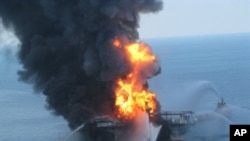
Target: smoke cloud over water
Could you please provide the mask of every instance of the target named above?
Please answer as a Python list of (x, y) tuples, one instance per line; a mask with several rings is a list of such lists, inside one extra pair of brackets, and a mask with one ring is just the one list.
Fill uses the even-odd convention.
[(34, 88), (47, 96), (48, 107), (54, 111), (57, 115), (61, 115), (68, 121), (71, 128), (75, 128), (86, 121), (95, 116), (105, 114), (112, 115), (114, 111), (114, 89), (115, 81), (119, 78), (126, 75), (131, 70), (131, 66), (127, 61), (124, 53), (114, 48), (112, 44), (113, 39), (117, 37), (124, 42), (133, 42), (139, 39), (139, 35), (137, 31), (139, 20), (139, 13), (157, 12), (162, 9), (162, 1), (158, 0), (73, 0), (69, 1), (61, 0), (0, 0), (0, 16), (6, 28), (13, 27), (15, 33), (21, 43), (18, 55), (20, 62), (24, 68), (18, 72), (20, 80), (34, 84)]

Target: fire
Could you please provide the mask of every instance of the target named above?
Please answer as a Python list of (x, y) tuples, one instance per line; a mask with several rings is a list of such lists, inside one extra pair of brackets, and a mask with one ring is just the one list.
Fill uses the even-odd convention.
[[(157, 108), (156, 99), (156, 95), (152, 92), (149, 91), (145, 86), (144, 81), (141, 80), (141, 71), (145, 65), (153, 63), (156, 61), (156, 56), (154, 56), (151, 52), (149, 48), (146, 44), (139, 42), (140, 43), (136, 42), (135, 43), (131, 43), (124, 46), (125, 53), (127, 58), (129, 62), (132, 66), (132, 71), (127, 75), (123, 78), (119, 78), (117, 81), (117, 86), (115, 90), (115, 98), (116, 114), (118, 118), (130, 120), (130, 119), (134, 119), (136, 115), (136, 113), (142, 111), (151, 113), (155, 112)], [(115, 38), (112, 44), (116, 47), (121, 47), (122, 45), (119, 39)]]
[(135, 64), (136, 66), (136, 63), (151, 63), (152, 60), (153, 62), (156, 58), (155, 56), (150, 54), (150, 50), (149, 49), (145, 44), (141, 43), (134, 43), (132, 44), (127, 46), (127, 50), (129, 54), (130, 57), (129, 58), (131, 63)]
[(113, 42), (113, 45), (116, 47), (120, 47), (121, 45), (121, 43), (118, 38), (115, 38)]

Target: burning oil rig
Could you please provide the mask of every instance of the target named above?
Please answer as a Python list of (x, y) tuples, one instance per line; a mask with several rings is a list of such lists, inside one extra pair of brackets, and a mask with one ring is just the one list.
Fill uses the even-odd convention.
[[(105, 140), (112, 141), (128, 141), (128, 134), (126, 134), (131, 128), (126, 124), (118, 120), (110, 118), (109, 116), (101, 116), (93, 119), (88, 122), (83, 126), (80, 127), (82, 128), (76, 129), (84, 133), (83, 141), (107, 141)], [(182, 141), (184, 140), (183, 136), (188, 130), (195, 122), (195, 118), (192, 111), (182, 111), (176, 112), (170, 111), (166, 111), (164, 112), (154, 113), (154, 116), (158, 116), (161, 120), (159, 124), (161, 128), (156, 139), (156, 141)], [(147, 141), (154, 141), (150, 139), (152, 138), (148, 138)]]
[[(151, 140), (151, 137), (146, 140), (147, 141), (184, 141), (184, 136), (195, 123), (199, 120), (199, 116), (195, 116), (194, 112), (192, 111), (163, 111), (161, 112), (154, 113), (152, 114), (148, 113), (149, 118), (158, 118), (159, 120), (158, 126), (161, 126), (157, 136), (155, 140)], [(105, 140), (112, 141), (130, 141), (128, 138), (128, 134), (126, 134), (131, 128), (132, 127), (119, 120), (112, 118), (108, 116), (101, 116), (94, 118), (74, 131), (78, 131), (80, 130), (83, 134), (84, 132), (84, 141), (107, 141)], [(224, 101), (223, 97), (222, 99), (221, 97), (221, 101), (218, 102), (216, 111), (226, 107), (227, 105)], [(67, 139), (63, 141), (68, 141)]]

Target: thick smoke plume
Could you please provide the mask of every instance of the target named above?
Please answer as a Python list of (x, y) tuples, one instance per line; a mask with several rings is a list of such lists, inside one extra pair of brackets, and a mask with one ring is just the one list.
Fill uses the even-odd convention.
[(114, 88), (115, 80), (127, 74), (131, 68), (127, 62), (122, 52), (116, 51), (112, 45), (113, 39), (117, 37), (124, 41), (134, 41), (138, 40), (139, 36), (137, 31), (139, 18), (139, 13), (156, 12), (162, 8), (162, 1), (158, 0), (0, 0), (0, 16), (6, 28), (12, 27), (21, 43), (18, 55), (20, 61), (24, 68), (18, 72), (20, 80), (34, 84), (34, 88), (47, 96), (48, 107), (54, 110), (56, 114), (61, 115), (68, 120), (70, 128), (75, 128), (93, 117), (97, 115), (107, 114), (112, 115), (114, 108)]

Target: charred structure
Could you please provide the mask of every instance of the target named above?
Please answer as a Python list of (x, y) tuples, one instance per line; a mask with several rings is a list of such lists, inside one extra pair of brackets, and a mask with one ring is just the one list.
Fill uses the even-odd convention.
[(188, 131), (191, 126), (195, 124), (196, 120), (197, 119), (193, 116), (193, 112), (191, 111), (164, 111), (166, 112), (154, 113), (162, 118), (161, 123), (162, 126), (157, 137), (156, 141), (183, 141), (184, 139), (183, 137), (186, 132), (188, 132)]
[(109, 117), (96, 117), (85, 124), (84, 128), (82, 130), (83, 135), (84, 133), (83, 140), (86, 141), (107, 141), (105, 140), (112, 141), (118, 141), (116, 140), (120, 137), (117, 136), (124, 134), (125, 130), (127, 129), (126, 125), (115, 119), (113, 119)]
[[(162, 9), (162, 0), (69, 0), (71, 1), (59, 0), (0, 0), (0, 16), (6, 28), (13, 28), (14, 31), (21, 43), (18, 54), (20, 62), (24, 68), (18, 72), (20, 80), (30, 83), (34, 85), (35, 90), (40, 91), (47, 97), (48, 108), (53, 110), (57, 115), (61, 115), (68, 121), (69, 125), (72, 129), (99, 115), (109, 115), (116, 116), (115, 101), (115, 89), (118, 79), (124, 79), (133, 69), (133, 67), (124, 54), (123, 50), (113, 46), (120, 46), (137, 41), (139, 39), (139, 35), (137, 31), (139, 18), (139, 13), (157, 12)], [(157, 60), (150, 66), (149, 71), (140, 72), (140, 77), (143, 89), (148, 90), (147, 81), (148, 78), (158, 74), (160, 70)], [(121, 44), (113, 43), (117, 37)], [(159, 105), (156, 100), (157, 106), (155, 111), (159, 111)]]

